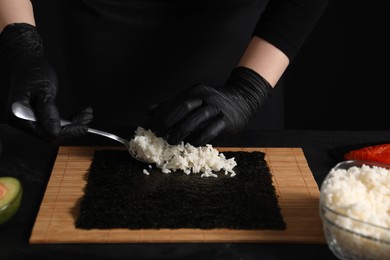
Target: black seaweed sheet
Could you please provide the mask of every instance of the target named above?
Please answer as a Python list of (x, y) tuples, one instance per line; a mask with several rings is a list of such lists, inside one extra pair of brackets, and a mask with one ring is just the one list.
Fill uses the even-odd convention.
[[(272, 183), (272, 177), (262, 152), (224, 152), (226, 158), (234, 157), (238, 165), (234, 169), (237, 175), (233, 177), (218, 171), (218, 178), (210, 177), (200, 177), (200, 173), (188, 175), (180, 171), (166, 174), (154, 167), (150, 170), (148, 165), (137, 161), (131, 158), (127, 151), (117, 150), (97, 150), (95, 154), (87, 176), (87, 183), (84, 196), (81, 201), (79, 214), (76, 220), (76, 227), (83, 229), (104, 229), (117, 228), (140, 229), (183, 228), (206, 229), (220, 228), (237, 229), (261, 229), (284, 230), (286, 225), (280, 212), (275, 189)], [(150, 175), (143, 174), (144, 169), (149, 171)]]

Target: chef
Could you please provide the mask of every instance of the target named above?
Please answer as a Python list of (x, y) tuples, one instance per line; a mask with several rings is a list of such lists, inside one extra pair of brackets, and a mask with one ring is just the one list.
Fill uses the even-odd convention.
[[(161, 1), (87, 0), (72, 1), (57, 0), (55, 9), (61, 45), (57, 51), (64, 54), (64, 68), (60, 77), (57, 69), (47, 55), (46, 47), (34, 18), (34, 1), (24, 0), (0, 0), (0, 59), (5, 62), (10, 80), (10, 101), (22, 103), (34, 109), (39, 123), (25, 122), (25, 129), (48, 141), (81, 136), (86, 133), (88, 125), (100, 128), (111, 126), (129, 127), (143, 126), (152, 130), (172, 144), (188, 141), (195, 145), (205, 145), (221, 135), (239, 133), (250, 124), (272, 93), (275, 86), (306, 40), (328, 5), (329, 0), (289, 0)], [(60, 127), (60, 117), (74, 117), (73, 124)]]

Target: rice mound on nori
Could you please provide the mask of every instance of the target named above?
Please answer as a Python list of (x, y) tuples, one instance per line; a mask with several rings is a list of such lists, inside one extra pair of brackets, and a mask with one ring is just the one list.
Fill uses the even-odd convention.
[[(203, 178), (195, 174), (186, 175), (179, 171), (167, 174), (156, 168), (148, 169), (147, 164), (134, 160), (127, 151), (117, 150), (97, 150), (95, 154), (87, 176), (87, 183), (84, 196), (81, 201), (79, 214), (76, 220), (76, 227), (83, 229), (104, 229), (117, 228), (140, 229), (182, 228), (205, 229), (221, 228), (236, 229), (263, 229), (284, 230), (286, 225), (280, 212), (276, 193), (272, 181), (272, 177), (262, 152), (224, 152), (226, 158), (234, 157), (238, 164), (235, 168), (236, 176), (232, 177), (221, 172), (217, 173), (219, 178)], [(143, 173), (144, 168), (148, 170), (149, 176)]]

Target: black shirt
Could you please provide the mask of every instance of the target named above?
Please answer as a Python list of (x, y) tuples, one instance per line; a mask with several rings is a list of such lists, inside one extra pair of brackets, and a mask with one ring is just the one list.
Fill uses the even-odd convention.
[(68, 118), (86, 105), (93, 106), (95, 118), (91, 126), (96, 128), (138, 126), (147, 118), (143, 110), (146, 105), (166, 100), (185, 88), (200, 82), (212, 85), (224, 84), (232, 69), (237, 65), (251, 38), (255, 35), (263, 38), (282, 50), (289, 58), (293, 59), (315, 25), (328, 4), (329, 0), (276, 0), (272, 1), (248, 0), (199, 0), (191, 1), (131, 0), (88, 0), (78, 1), (58, 0), (57, 6), (61, 41), (66, 65), (59, 90), (58, 101), (61, 114)]

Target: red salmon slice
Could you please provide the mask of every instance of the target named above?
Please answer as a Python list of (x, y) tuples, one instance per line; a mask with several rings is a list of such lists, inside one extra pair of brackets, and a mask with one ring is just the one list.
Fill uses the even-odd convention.
[(369, 146), (354, 150), (352, 150), (345, 154), (344, 157), (347, 160), (366, 160), (378, 162), (383, 163), (390, 164), (390, 144), (378, 144), (380, 145)]

